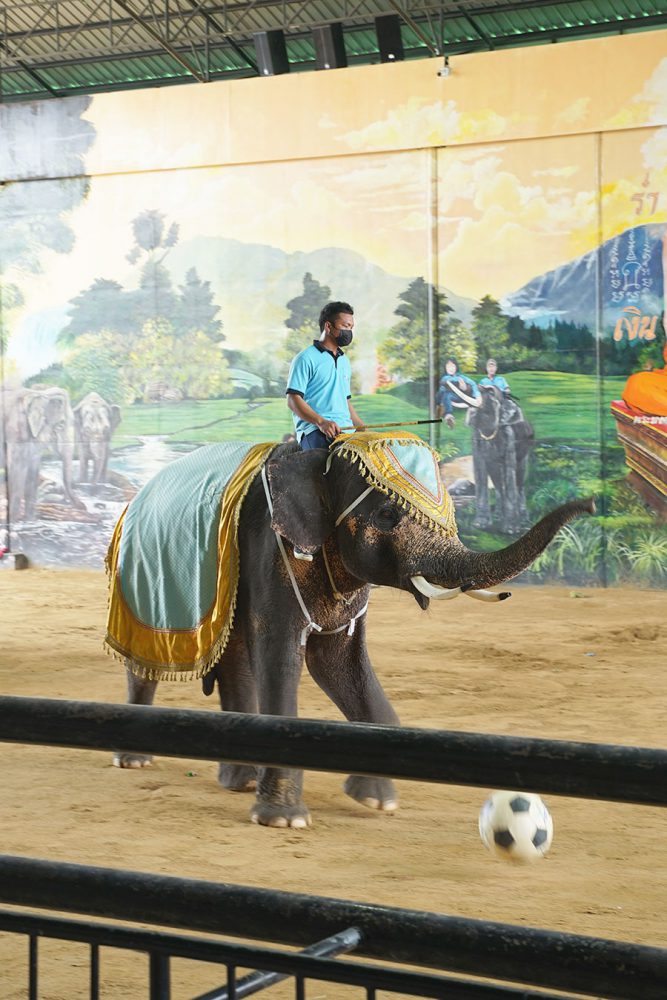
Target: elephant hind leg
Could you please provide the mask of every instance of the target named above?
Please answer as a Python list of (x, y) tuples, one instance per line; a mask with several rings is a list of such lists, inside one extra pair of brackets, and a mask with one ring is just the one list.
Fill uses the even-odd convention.
[[(221, 658), (204, 680), (209, 682), (203, 686), (209, 694), (217, 682), (221, 710), (249, 714), (256, 714), (258, 710), (258, 699), (255, 680), (251, 670), (246, 645), (240, 632), (235, 629)], [(218, 772), (218, 782), (226, 790), (241, 792), (255, 790), (257, 782), (257, 767), (253, 765), (220, 762)]]
[[(129, 661), (126, 661), (126, 666), (128, 693), (128, 704), (152, 706), (158, 682), (154, 680), (146, 680), (135, 675), (130, 668)], [(125, 769), (135, 769), (152, 766), (153, 756), (130, 751), (114, 752), (113, 761), (114, 766)]]
[[(325, 636), (311, 636), (308, 641), (306, 663), (312, 677), (349, 720), (389, 725), (399, 725), (399, 720), (384, 692), (372, 666), (365, 647), (365, 627), (362, 623), (351, 638), (344, 633)], [(368, 808), (390, 813), (398, 809), (398, 796), (392, 781), (388, 778), (355, 774), (348, 777), (344, 784), (344, 793)]]

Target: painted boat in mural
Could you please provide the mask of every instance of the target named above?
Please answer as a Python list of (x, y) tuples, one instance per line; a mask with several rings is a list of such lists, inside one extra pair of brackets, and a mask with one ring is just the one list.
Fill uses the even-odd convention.
[(611, 403), (611, 412), (616, 422), (618, 438), (624, 448), (627, 466), (631, 469), (631, 479), (640, 494), (657, 510), (667, 516), (667, 419), (663, 417), (652, 417), (627, 405), (623, 400), (616, 400)]

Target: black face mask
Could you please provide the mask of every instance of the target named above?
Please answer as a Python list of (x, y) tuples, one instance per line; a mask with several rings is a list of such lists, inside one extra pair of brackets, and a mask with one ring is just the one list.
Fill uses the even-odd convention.
[(338, 332), (336, 339), (338, 346), (342, 347), (346, 347), (352, 342), (353, 338), (353, 330), (343, 329)]

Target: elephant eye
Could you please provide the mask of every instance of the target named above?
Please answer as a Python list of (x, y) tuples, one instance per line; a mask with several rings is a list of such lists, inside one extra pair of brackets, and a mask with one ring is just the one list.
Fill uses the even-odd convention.
[(376, 527), (383, 531), (389, 531), (393, 529), (401, 518), (400, 512), (393, 506), (386, 505), (373, 512), (372, 521)]

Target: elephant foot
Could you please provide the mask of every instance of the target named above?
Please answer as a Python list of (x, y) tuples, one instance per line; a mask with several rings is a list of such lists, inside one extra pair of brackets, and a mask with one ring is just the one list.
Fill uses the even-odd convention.
[(352, 775), (347, 778), (344, 784), (344, 792), (358, 802), (368, 808), (390, 813), (395, 812), (398, 808), (398, 797), (393, 783), (390, 779)]
[(152, 766), (153, 756), (133, 753), (115, 753), (113, 757), (113, 766), (125, 769), (134, 769), (148, 767)]
[(312, 824), (309, 812), (305, 805), (288, 805), (280, 803), (257, 802), (253, 807), (250, 814), (251, 821), (256, 824), (277, 828), (291, 828), (295, 829), (306, 828)]
[(228, 790), (237, 792), (254, 791), (256, 787), (257, 779), (257, 768), (251, 765), (247, 765), (220, 763), (218, 773), (218, 781), (221, 786)]

